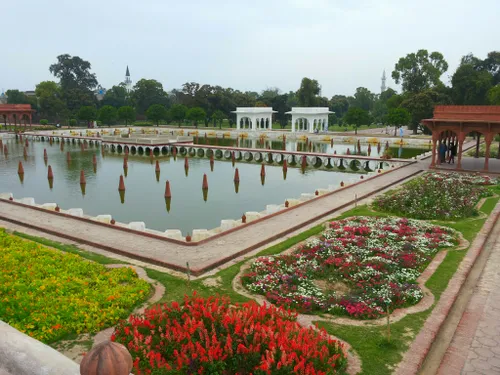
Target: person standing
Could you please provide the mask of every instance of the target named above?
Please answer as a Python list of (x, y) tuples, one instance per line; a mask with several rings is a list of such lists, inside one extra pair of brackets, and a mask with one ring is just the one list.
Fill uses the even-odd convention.
[(450, 163), (454, 164), (454, 160), (457, 153), (457, 147), (456, 143), (453, 143), (450, 147), (450, 157), (448, 163), (449, 165)]
[(404, 131), (402, 125), (399, 129), (399, 133), (401, 138), (404, 136)]
[(446, 159), (446, 155), (447, 147), (445, 143), (443, 142), (441, 142), (439, 148), (440, 161), (441, 163), (445, 163)]

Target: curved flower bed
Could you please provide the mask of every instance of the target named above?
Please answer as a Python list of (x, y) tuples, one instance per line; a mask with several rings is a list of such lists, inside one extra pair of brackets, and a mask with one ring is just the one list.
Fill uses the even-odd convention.
[(376, 318), (385, 314), (387, 310), (415, 304), (424, 296), (416, 281), (421, 272), (440, 248), (454, 246), (455, 236), (453, 230), (414, 220), (398, 218), (355, 217), (331, 222), (330, 229), (323, 232), (320, 238), (310, 241), (292, 254), (258, 258), (251, 266), (249, 271), (242, 276), (242, 282), (250, 291), (265, 295), (268, 300), (280, 306), (294, 307), (303, 312), (320, 311), (364, 319)]
[(229, 299), (212, 297), (206, 299), (187, 296), (182, 304), (174, 302), (169, 305), (157, 306), (146, 310), (143, 316), (132, 316), (117, 326), (111, 339), (126, 346), (134, 359), (134, 374), (253, 374), (257, 375), (270, 374), (343, 374), (346, 363), (346, 357), (342, 344), (330, 338), (325, 332), (301, 327), (295, 320), (295, 314), (289, 311), (271, 306), (261, 306), (253, 302), (237, 306), (231, 306)]
[(400, 189), (375, 198), (373, 205), (376, 209), (399, 214), (418, 219), (442, 219), (449, 220), (469, 217), (477, 215), (476, 205), (480, 198), (490, 195), (489, 191), (482, 186), (495, 184), (499, 182), (485, 175), (453, 173), (428, 173), (407, 183)]
[(43, 342), (52, 342), (70, 333), (96, 332), (116, 323), (128, 315), (133, 307), (146, 298), (150, 287), (146, 281), (140, 280), (132, 268), (107, 269), (102, 265), (87, 261), (76, 255), (60, 252), (6, 233), (4, 229), (0, 229), (0, 319), (21, 331)]

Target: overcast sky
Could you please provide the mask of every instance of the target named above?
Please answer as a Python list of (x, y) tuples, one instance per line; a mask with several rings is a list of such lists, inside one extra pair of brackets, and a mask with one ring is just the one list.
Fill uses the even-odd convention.
[(42, 80), (55, 80), (47, 70), (59, 54), (77, 55), (91, 63), (101, 85), (107, 88), (122, 81), (128, 63), (133, 82), (141, 78), (153, 78), (161, 82), (167, 91), (180, 87), (184, 82), (192, 81), (243, 90), (260, 91), (268, 87), (277, 87), (286, 92), (298, 89), (302, 77), (317, 79), (322, 87), (322, 95), (329, 97), (335, 94), (351, 95), (361, 85), (379, 93), (381, 72), (386, 69), (389, 87), (398, 88), (389, 76), (398, 58), (422, 48), (443, 53), (451, 68), (441, 77), (446, 84), (462, 56), (470, 52), (483, 59), (488, 51), (500, 50), (500, 35), (499, 30), (500, 0), (289, 0), (255, 0), (251, 1), (225, 0), (89, 0), (83, 1), (61, 0), (7, 0), (2, 2), (2, 42), (4, 47), (0, 56), (0, 89), (32, 90)]

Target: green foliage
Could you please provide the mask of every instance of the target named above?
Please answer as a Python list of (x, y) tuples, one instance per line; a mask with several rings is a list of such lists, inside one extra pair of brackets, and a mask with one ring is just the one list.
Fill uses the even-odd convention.
[(131, 96), (134, 103), (136, 109), (139, 114), (144, 114), (151, 106), (155, 104), (164, 106), (168, 104), (168, 98), (166, 93), (163, 89), (163, 87), (161, 83), (153, 79), (140, 79), (135, 85), (132, 92)]
[(95, 73), (90, 73), (91, 66), (90, 62), (84, 60), (77, 56), (72, 57), (68, 54), (64, 54), (57, 57), (57, 62), (53, 64), (49, 67), (49, 71), (56, 77), (60, 79), (60, 85), (64, 93), (65, 91), (72, 89), (77, 89), (90, 91), (97, 87), (98, 83)]
[(407, 125), (409, 124), (411, 120), (411, 116), (407, 109), (403, 108), (391, 108), (386, 116), (385, 120), (387, 124), (395, 126), (395, 127)]
[(22, 92), (16, 89), (10, 89), (12, 90), (8, 90), (4, 93), (7, 95), (7, 103), (10, 104), (29, 104), (29, 101), (27, 96)]
[(487, 96), (489, 104), (496, 105), (500, 105), (500, 84), (498, 84), (490, 89), (487, 94)]
[(167, 115), (167, 111), (165, 107), (163, 105), (159, 104), (153, 104), (147, 109), (146, 113), (147, 119), (153, 121), (158, 126), (159, 126), (159, 122), (166, 119)]
[(35, 93), (38, 99), (39, 107), (39, 111), (41, 115), (51, 118), (61, 116), (65, 113), (66, 109), (66, 105), (62, 97), (62, 92), (60, 88), (56, 82), (50, 81), (43, 81), (36, 86)]
[(173, 121), (177, 122), (180, 125), (186, 117), (186, 112), (187, 114), (188, 109), (185, 105), (179, 104), (174, 104), (170, 109), (170, 115)]
[(318, 97), (321, 92), (321, 87), (317, 80), (312, 79), (304, 77), (301, 82), (300, 88), (297, 92), (297, 97), (299, 105), (305, 107), (312, 107), (317, 105), (318, 101)]
[(352, 105), (352, 106), (360, 108), (366, 111), (370, 111), (373, 107), (375, 100), (375, 95), (371, 91), (364, 87), (358, 87), (354, 95), (354, 99)]
[(106, 125), (111, 125), (115, 123), (117, 119), (117, 111), (115, 107), (108, 105), (104, 105), (99, 111), (98, 117), (101, 122)]
[(102, 265), (86, 261), (76, 255), (63, 253), (17, 237), (0, 230), (0, 296), (2, 300), (0, 307), (0, 318), (21, 331), (45, 343), (54, 341), (70, 333), (97, 332), (128, 316), (130, 310), (149, 295), (149, 284), (137, 278), (136, 274), (131, 268), (107, 269)]
[(226, 116), (222, 111), (218, 110), (214, 112), (211, 117), (212, 118), (214, 122), (219, 121), (219, 125), (221, 129), (222, 127), (222, 122), (226, 117)]
[(452, 86), (452, 97), (455, 105), (484, 105), (487, 101), (487, 93), (492, 88), (493, 75), (487, 71), (477, 71), (472, 64), (462, 64), (457, 69), (453, 75), (451, 80)]
[(443, 73), (447, 71), (448, 65), (441, 53), (433, 51), (430, 55), (427, 50), (422, 49), (414, 53), (410, 53), (405, 57), (401, 57), (395, 65), (394, 71), (392, 73), (392, 77), (398, 85), (401, 81), (403, 91), (408, 92), (417, 93), (441, 84), (440, 78)]
[(46, 119), (42, 119), (39, 121), (40, 125), (48, 125), (48, 120)]
[(346, 96), (342, 95), (334, 95), (331, 99), (329, 103), (329, 108), (330, 106), (331, 111), (335, 112), (335, 114), (338, 118), (342, 118), (346, 113), (349, 108), (349, 101), (348, 101)]
[(202, 108), (198, 107), (194, 107), (194, 108), (189, 109), (186, 114), (187, 119), (192, 121), (196, 127), (199, 121), (203, 121), (206, 117), (206, 113)]
[(101, 105), (109, 105), (118, 108), (126, 105), (127, 99), (127, 92), (125, 87), (123, 83), (122, 84), (113, 86), (107, 90), (102, 100)]
[(136, 118), (136, 113), (134, 108), (130, 106), (123, 106), (119, 108), (117, 113), (119, 120), (124, 121), (127, 126), (129, 124), (127, 123), (132, 123)]
[(77, 124), (77, 120), (73, 118), (72, 117), (69, 121), (69, 125), (72, 126), (76, 126)]
[(355, 130), (355, 134), (357, 134), (357, 130), (361, 125), (365, 125), (370, 123), (371, 121), (370, 115), (367, 111), (360, 108), (354, 107), (350, 107), (347, 112), (344, 118), (344, 121), (348, 124), (354, 126)]
[(95, 107), (91, 106), (84, 106), (79, 109), (79, 110), (77, 115), (78, 119), (86, 121), (89, 123), (96, 120), (97, 118), (97, 111)]

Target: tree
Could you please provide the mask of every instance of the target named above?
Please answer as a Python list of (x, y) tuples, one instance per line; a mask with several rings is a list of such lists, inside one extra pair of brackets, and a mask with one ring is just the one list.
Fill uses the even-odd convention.
[(206, 117), (206, 113), (202, 108), (198, 107), (194, 107), (194, 108), (189, 109), (186, 114), (187, 119), (192, 120), (194, 124), (196, 127), (199, 121), (203, 121)]
[(404, 97), (405, 96), (396, 94), (396, 95), (391, 96), (386, 102), (386, 105), (388, 109), (394, 108), (398, 108), (404, 100)]
[[(433, 111), (435, 106), (439, 104), (451, 104), (452, 102), (449, 96), (438, 91), (435, 89), (433, 90), (428, 90), (415, 94), (408, 95), (401, 104), (400, 107), (407, 109), (411, 115), (410, 127), (416, 135), (422, 119), (431, 118), (433, 117)], [(428, 132), (426, 128), (422, 128), (424, 132)]]
[(40, 114), (44, 117), (51, 118), (55, 118), (63, 115), (66, 110), (66, 106), (62, 98), (62, 92), (60, 88), (56, 82), (50, 81), (43, 81), (38, 84), (35, 89), (35, 93), (38, 100)]
[(117, 118), (117, 111), (115, 107), (108, 105), (104, 105), (99, 111), (99, 120), (104, 124), (109, 125), (107, 126), (113, 125)]
[(487, 92), (491, 89), (493, 78), (492, 74), (484, 70), (476, 70), (472, 64), (464, 64), (459, 66), (453, 75), (451, 80), (452, 86), (452, 96), (454, 104), (463, 105), (479, 105), (486, 104), (487, 98)]
[(186, 113), (188, 109), (185, 105), (179, 104), (174, 104), (170, 109), (170, 113), (173, 121), (175, 121), (180, 125), (182, 122), (186, 117)]
[(95, 73), (90, 73), (91, 65), (89, 62), (84, 60), (77, 56), (72, 57), (68, 54), (64, 54), (57, 57), (57, 62), (49, 67), (49, 71), (56, 77), (60, 79), (60, 85), (63, 91), (64, 92), (71, 89), (78, 89), (90, 91), (97, 87), (98, 83)]
[(346, 96), (342, 95), (336, 95), (331, 98), (331, 99), (329, 103), (329, 106), (332, 111), (335, 112), (336, 116), (340, 118), (344, 116), (349, 108), (349, 101), (348, 101)]
[(109, 105), (118, 108), (127, 105), (127, 91), (124, 85), (125, 84), (121, 84), (117, 86), (112, 86), (112, 89), (107, 90), (101, 102), (102, 105)]
[(360, 108), (354, 107), (350, 107), (352, 108), (349, 108), (345, 116), (344, 117), (345, 122), (355, 127), (355, 134), (357, 134), (357, 130), (359, 126), (369, 124), (371, 121), (369, 113), (367, 111)]
[(321, 87), (317, 80), (310, 79), (306, 77), (302, 79), (300, 87), (297, 93), (297, 97), (299, 105), (305, 107), (312, 107), (317, 105), (318, 97), (321, 92)]
[(91, 122), (96, 120), (97, 118), (97, 112), (95, 107), (91, 106), (82, 106), (79, 110), (77, 115), (78, 119), (83, 120), (87, 122), (87, 125), (90, 125)]
[(139, 114), (144, 114), (146, 110), (150, 108), (154, 104), (158, 104), (164, 106), (168, 104), (168, 97), (167, 93), (163, 89), (163, 87), (161, 83), (153, 79), (140, 79), (135, 85), (132, 92), (131, 96), (135, 104), (135, 108)]
[(212, 115), (212, 119), (215, 121), (219, 121), (219, 127), (222, 128), (222, 123), (224, 119), (226, 116), (222, 111), (218, 110), (216, 110)]
[(129, 122), (132, 123), (136, 118), (136, 112), (134, 108), (130, 106), (123, 106), (118, 109), (117, 113), (118, 117), (121, 121), (125, 121), (125, 123), (127, 126)]
[(397, 92), (391, 88), (388, 88), (380, 94), (379, 98), (383, 103), (387, 103), (388, 100), (394, 96), (397, 95)]
[(366, 111), (370, 111), (373, 107), (373, 105), (375, 100), (375, 96), (371, 91), (364, 87), (358, 87), (354, 95), (354, 99), (353, 106), (356, 107), (360, 108)]
[(395, 126), (394, 135), (396, 136), (397, 127), (407, 125), (410, 123), (411, 119), (411, 115), (407, 109), (403, 108), (392, 108), (388, 110), (388, 114), (386, 116), (386, 122), (387, 124)]
[(16, 89), (10, 89), (12, 90), (7, 90), (5, 93), (7, 97), (7, 103), (10, 104), (30, 104), (26, 95), (22, 92)]
[(167, 115), (167, 111), (165, 107), (163, 105), (159, 104), (153, 104), (147, 109), (146, 114), (147, 118), (152, 121), (156, 123), (157, 126), (159, 126), (159, 122), (162, 120), (166, 119)]
[(487, 96), (489, 104), (494, 105), (500, 105), (500, 84), (493, 87), (488, 91)]
[(441, 84), (440, 78), (443, 73), (447, 71), (448, 65), (441, 53), (437, 52), (433, 52), (429, 55), (427, 50), (422, 49), (414, 53), (410, 53), (405, 57), (401, 57), (395, 65), (395, 69), (392, 73), (392, 77), (397, 84), (402, 83), (402, 88), (404, 92), (408, 92), (417, 93)]

